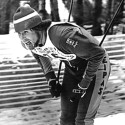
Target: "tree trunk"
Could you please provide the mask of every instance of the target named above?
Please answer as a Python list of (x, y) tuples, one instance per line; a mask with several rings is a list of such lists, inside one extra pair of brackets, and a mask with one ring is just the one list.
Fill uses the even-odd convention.
[(56, 0), (50, 0), (51, 14), (52, 21), (60, 21), (60, 19), (58, 9), (58, 1)]
[(39, 14), (41, 15), (42, 19), (43, 20), (50, 19), (51, 18), (47, 11), (45, 7), (46, 5), (46, 0), (39, 0)]
[(39, 0), (30, 0), (30, 6), (32, 7), (37, 11), (39, 11)]
[(11, 13), (9, 11), (10, 15), (10, 22), (13, 22), (13, 18), (14, 14), (19, 6), (20, 6), (20, 0), (11, 0), (11, 6), (10, 4), (11, 10), (10, 9)]
[(10, 0), (0, 0), (0, 34), (9, 34), (9, 30), (10, 18), (10, 7), (11, 3), (10, 5)]
[(93, 15), (93, 25), (91, 33), (93, 36), (98, 36), (103, 34), (101, 28), (101, 23), (99, 19), (102, 11), (102, 0), (95, 0), (95, 5)]
[[(108, 0), (107, 5), (107, 18), (105, 26), (104, 33), (105, 33), (108, 27), (111, 20), (111, 16), (112, 4), (112, 0)], [(112, 28), (110, 28), (108, 34), (112, 34), (113, 30), (112, 32)]]
[(83, 26), (84, 20), (83, 16), (84, 18), (84, 14), (83, 10), (84, 12), (83, 5), (83, 0), (76, 0), (78, 1), (74, 1), (73, 7), (72, 11), (73, 19), (77, 25), (82, 26)]
[(45, 10), (46, 0), (39, 0), (39, 12), (41, 10)]

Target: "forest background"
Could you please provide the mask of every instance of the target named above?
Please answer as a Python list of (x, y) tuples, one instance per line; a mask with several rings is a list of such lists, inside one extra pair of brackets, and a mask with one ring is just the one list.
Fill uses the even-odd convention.
[[(95, 36), (99, 36), (104, 34), (108, 25), (112, 18), (121, 0), (74, 0), (74, 2), (72, 12), (72, 21), (81, 26), (85, 27), (86, 29), (91, 30), (91, 34)], [(55, 22), (61, 21), (65, 21), (60, 18), (62, 15), (59, 14), (59, 10), (60, 10), (58, 3), (60, 2), (57, 0), (4, 0), (0, 0), (0, 34), (9, 34), (10, 29), (9, 29), (13, 19), (13, 15), (18, 7), (22, 4), (20, 3), (28, 3), (37, 11), (42, 14), (45, 18), (49, 18), (47, 16), (53, 20), (51, 21), (57, 21)], [(120, 26), (122, 29), (122, 33), (124, 33), (124, 20), (125, 14), (124, 16), (125, 7), (124, 9), (125, 3), (125, 1), (119, 12), (119, 13), (115, 19), (111, 28), (108, 33), (109, 34), (114, 34), (118, 31), (114, 30), (117, 26)], [(66, 10), (69, 11), (70, 7), (71, 0), (61, 0), (62, 2), (62, 6), (65, 6)], [(50, 6), (50, 12), (48, 12), (47, 7)], [(47, 4), (48, 2), (49, 1), (49, 2), (50, 5)], [(68, 17), (64, 17), (67, 18), (68, 21)]]

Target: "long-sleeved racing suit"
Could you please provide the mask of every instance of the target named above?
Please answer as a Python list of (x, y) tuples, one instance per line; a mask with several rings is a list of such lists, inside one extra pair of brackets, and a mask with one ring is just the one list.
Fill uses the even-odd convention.
[[(76, 59), (65, 61), (65, 68), (63, 80), (62, 84), (61, 101), (61, 113), (60, 124), (63, 125), (93, 125), (94, 119), (101, 101), (101, 98), (109, 76), (110, 72), (110, 65), (108, 55), (105, 50), (104, 48), (99, 46), (99, 42), (86, 31), (85, 29), (75, 25), (67, 23), (59, 23), (61, 24), (56, 24), (51, 26), (48, 31), (48, 35), (53, 45), (60, 51), (64, 54), (74, 54)], [(44, 72), (47, 79), (54, 78), (56, 77), (52, 68), (51, 61), (46, 57), (41, 56), (38, 54), (34, 53), (34, 55), (37, 60), (40, 64)], [(79, 83), (81, 87), (86, 88), (88, 88), (84, 97), (80, 99), (77, 99), (73, 102), (69, 101), (72, 94), (72, 89), (73, 91), (74, 87)]]

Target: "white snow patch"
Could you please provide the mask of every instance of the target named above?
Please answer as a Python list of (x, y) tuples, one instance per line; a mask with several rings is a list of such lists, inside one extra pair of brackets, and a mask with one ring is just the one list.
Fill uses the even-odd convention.
[(121, 113), (113, 115), (112, 115), (105, 117), (96, 118), (95, 121), (94, 125), (125, 125), (125, 113)]

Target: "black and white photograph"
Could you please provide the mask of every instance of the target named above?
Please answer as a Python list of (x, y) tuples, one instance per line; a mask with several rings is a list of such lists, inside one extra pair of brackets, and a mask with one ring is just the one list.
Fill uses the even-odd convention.
[(119, 125), (125, 125), (125, 0), (0, 0), (0, 125)]

